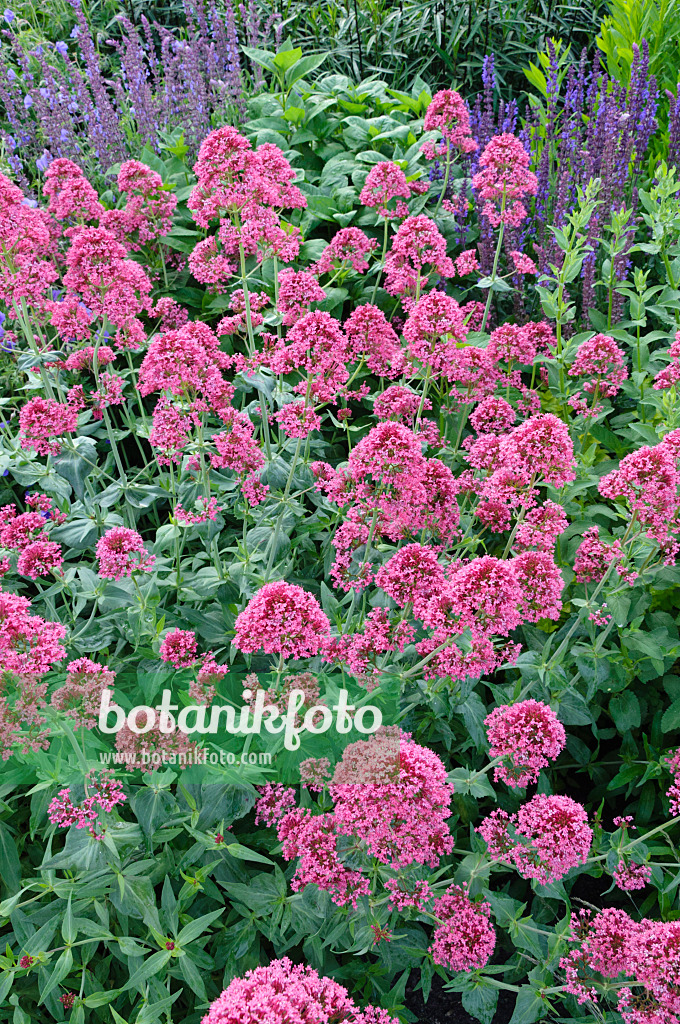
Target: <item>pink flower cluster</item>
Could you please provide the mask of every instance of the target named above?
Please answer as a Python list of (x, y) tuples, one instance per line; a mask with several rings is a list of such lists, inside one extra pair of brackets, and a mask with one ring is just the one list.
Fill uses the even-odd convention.
[(77, 431), (78, 409), (71, 404), (64, 404), (52, 399), (36, 396), (21, 406), (19, 417), (22, 448), (35, 450), (39, 455), (58, 455), (62, 448), (61, 441), (52, 440)]
[(447, 822), (452, 794), (444, 765), (434, 752), (415, 743), (408, 734), (378, 734), (373, 738), (346, 746), (329, 788), (334, 804), (334, 819), (338, 833), (354, 837), (364, 845), (368, 854), (383, 863), (400, 869), (416, 863), (436, 867), (442, 856), (452, 851), (453, 841)]
[(379, 215), (385, 218), (397, 217), (402, 218), (408, 216), (408, 208), (406, 203), (398, 201), (393, 209), (389, 209), (388, 204), (394, 199), (408, 200), (415, 194), (422, 193), (421, 183), (415, 182), (408, 182), (405, 173), (398, 164), (390, 161), (382, 161), (375, 164), (368, 173), (359, 197), (360, 203), (370, 208), (376, 208)]
[(99, 821), (99, 811), (111, 812), (118, 804), (125, 802), (127, 798), (120, 784), (111, 771), (103, 771), (99, 773), (90, 772), (85, 780), (86, 797), (81, 804), (73, 804), (69, 788), (62, 789), (50, 802), (47, 813), (51, 823), (60, 827), (69, 827), (73, 826), (77, 829), (89, 829), (90, 835), (97, 840), (103, 839), (104, 832)]
[(345, 589), (362, 589), (372, 580), (373, 572), (370, 563), (364, 560), (356, 567), (357, 556), (371, 533), (376, 543), (383, 536), (395, 541), (420, 531), (427, 531), (437, 544), (452, 538), (458, 526), (457, 489), (453, 474), (440, 460), (423, 458), (421, 435), (415, 434), (401, 423), (383, 422), (370, 430), (351, 452), (346, 469), (336, 471), (323, 464), (316, 464), (317, 487), (326, 492), (331, 500), (342, 505), (351, 504), (344, 521), (332, 539), (337, 553), (331, 574), (335, 584)]
[[(393, 868), (405, 868), (415, 864), (437, 865), (442, 856), (451, 852), (453, 842), (447, 823), (452, 792), (441, 760), (431, 751), (413, 742), (410, 735), (393, 728), (380, 730), (367, 741), (359, 741), (346, 747), (328, 788), (334, 806), (331, 812), (316, 814), (307, 809), (293, 808), (294, 791), (280, 786), (266, 786), (257, 807), (257, 820), (276, 825), (284, 856), (288, 860), (300, 858), (291, 887), (296, 891), (312, 883), (327, 891), (336, 904), (356, 907), (359, 896), (370, 893), (370, 881), (362, 871), (349, 870), (342, 862), (338, 847), (339, 840), (360, 851), (367, 864), (370, 857)], [(414, 907), (429, 898), (428, 886), (400, 886), (389, 888), (393, 900)]]
[[(54, 525), (59, 525), (67, 518), (54, 504), (52, 499), (45, 495), (37, 493), (27, 497), (27, 503), (32, 510), (18, 515), (14, 504), (0, 508), (0, 547), (17, 552), (17, 573), (35, 579), (60, 569), (63, 558), (61, 545), (48, 539), (48, 528)], [(10, 570), (8, 562), (6, 571)]]
[(398, 619), (392, 620), (384, 608), (374, 608), (368, 614), (360, 630), (331, 639), (325, 646), (323, 656), (325, 660), (332, 663), (345, 664), (351, 673), (370, 692), (379, 683), (382, 670), (377, 663), (380, 656), (397, 650), (401, 651), (414, 639), (414, 629), (411, 624)]
[(44, 675), (55, 664), (67, 655), (61, 642), (68, 632), (62, 624), (48, 621), (30, 613), (31, 601), (20, 595), (0, 591), (0, 659), (1, 671), (15, 674), (21, 677), (36, 677)]
[(262, 501), (268, 490), (268, 486), (260, 483), (259, 474), (264, 465), (265, 459), (261, 448), (254, 438), (254, 425), (246, 414), (231, 407), (223, 413), (222, 417), (225, 429), (221, 432), (213, 435), (211, 440), (217, 452), (210, 454), (210, 462), (213, 467), (219, 469), (230, 469), (238, 475), (243, 496), (250, 505), (255, 505)]
[[(417, 613), (431, 633), (429, 637), (416, 645), (421, 656), (431, 656), (423, 671), (425, 678), (447, 676), (457, 679), (493, 671), (496, 666), (514, 658), (519, 651), (515, 645), (496, 646), (495, 637), (506, 637), (522, 622), (536, 622), (543, 618), (559, 618), (563, 585), (561, 574), (552, 556), (545, 552), (525, 552), (510, 560), (499, 559), (492, 556), (482, 556), (456, 569), (449, 570), (448, 576), (428, 600), (417, 594)], [(468, 629), (473, 643), (469, 651), (464, 654), (455, 642)]]
[(348, 358), (354, 360), (364, 360), (369, 369), (378, 375), (390, 377), (398, 376), (402, 373), (401, 356), (401, 348), (398, 336), (381, 309), (371, 304), (357, 305), (342, 327), (347, 340), (347, 350)]
[(367, 256), (373, 252), (377, 245), (377, 240), (369, 238), (360, 228), (348, 227), (339, 230), (324, 249), (314, 267), (314, 271), (316, 275), (328, 274), (351, 267), (356, 273), (364, 273), (369, 267)]
[(362, 1010), (355, 1004), (344, 987), (332, 979), (320, 976), (311, 966), (295, 965), (285, 957), (248, 971), (243, 978), (234, 979), (211, 1006), (201, 1024), (301, 1024), (398, 1024), (396, 1018), (390, 1017), (385, 1010), (370, 1006)]
[(441, 376), (448, 380), (458, 380), (458, 360), (462, 345), (466, 342), (467, 332), (464, 313), (456, 300), (440, 292), (432, 291), (421, 298), (411, 309), (403, 329), (403, 334), (408, 344), (408, 354), (413, 366), (428, 370), (434, 378)]
[(529, 170), (530, 156), (518, 138), (509, 132), (493, 137), (486, 146), (479, 160), (481, 170), (472, 178), (472, 186), (485, 201), (483, 213), (496, 228), (502, 223), (516, 228), (526, 216), (527, 212), (522, 202), (526, 196), (536, 194), (538, 183), (536, 176)]
[(452, 885), (434, 902), (434, 914), (440, 922), (435, 930), (430, 950), (435, 964), (439, 964), (451, 971), (472, 971), (485, 967), (495, 949), (496, 933), (490, 922), (491, 906), (484, 901), (471, 901), (465, 886)]
[(293, 182), (296, 174), (277, 145), (266, 143), (253, 150), (250, 142), (233, 127), (225, 126), (210, 133), (202, 142), (194, 169), (198, 180), (187, 202), (197, 224), (207, 229), (216, 218), (219, 223), (217, 234), (209, 236), (197, 244), (189, 258), (189, 264), (195, 278), (202, 283), (216, 285), (232, 276), (241, 256), (257, 255), (258, 260), (275, 255), (283, 262), (288, 262), (297, 255), (299, 248), (299, 228), (286, 229), (280, 222), (279, 213), (284, 209), (306, 207), (306, 198)]
[(680, 379), (680, 330), (676, 332), (674, 340), (666, 353), (670, 358), (669, 364), (655, 376), (653, 386), (656, 390), (661, 390), (669, 388), (675, 385)]
[[(117, 754), (116, 763), (124, 763), (126, 770), (131, 772), (138, 770), (147, 773), (162, 769), (164, 765), (170, 765), (183, 770), (191, 765), (204, 763), (200, 747), (184, 733), (177, 729), (170, 732), (162, 732), (157, 721), (148, 731), (137, 733), (130, 729), (126, 722), (116, 734), (115, 743)], [(199, 695), (198, 704), (203, 702)]]
[(316, 278), (312, 273), (302, 271), (296, 272), (290, 269), (284, 269), (279, 274), (279, 286), (278, 311), (283, 314), (282, 323), (288, 326), (292, 326), (305, 314), (309, 312), (312, 303), (323, 301), (326, 297), (326, 292), (320, 287)]
[(23, 299), (31, 306), (42, 311), (47, 301), (45, 292), (58, 276), (51, 259), (53, 244), (50, 217), (47, 211), (36, 208), (28, 203), (20, 189), (4, 175), (0, 175), (0, 297), (7, 307), (8, 319), (17, 319), (19, 308)]
[(168, 633), (164, 638), (160, 646), (159, 652), (162, 660), (170, 663), (177, 668), (191, 667), (197, 659), (198, 651), (196, 637), (193, 632), (179, 629), (175, 629)]
[(500, 809), (492, 812), (477, 829), (486, 841), (490, 855), (512, 862), (521, 876), (545, 884), (559, 880), (573, 868), (586, 862), (592, 843), (593, 832), (587, 821), (587, 814), (583, 806), (566, 796), (538, 794), (511, 815)]
[(96, 191), (87, 180), (81, 168), (67, 158), (57, 158), (51, 162), (46, 171), (43, 189), (44, 193), (49, 199), (48, 208), (56, 219), (81, 224), (90, 221), (97, 221), (104, 215), (104, 208), (100, 202)]
[(426, 143), (421, 147), (427, 159), (434, 159), (442, 156), (450, 146), (454, 146), (462, 153), (471, 153), (477, 150), (477, 144), (471, 135), (469, 112), (460, 94), (453, 90), (448, 89), (436, 92), (427, 108), (423, 126), (425, 131), (439, 130), (445, 140), (437, 149), (430, 143)]
[(112, 232), (103, 227), (83, 227), (78, 230), (66, 255), (66, 272), (63, 277), (63, 283), (67, 290), (66, 300), (82, 302), (92, 317), (106, 317), (117, 328), (115, 339), (117, 348), (139, 348), (146, 339), (146, 334), (139, 315), (151, 309), (150, 294), (152, 286), (150, 279), (139, 264), (126, 258), (128, 252)]
[(386, 880), (383, 887), (389, 894), (388, 906), (392, 909), (402, 911), (412, 908), (420, 911), (425, 910), (433, 898), (433, 894), (428, 882), (423, 880), (417, 880), (410, 882), (405, 879), (397, 877)]
[(533, 699), (529, 699), (516, 704), (497, 707), (484, 720), (490, 747), (489, 753), (492, 758), (503, 758), (503, 764), (495, 768), (495, 779), (501, 779), (513, 787), (524, 787), (531, 782), (537, 781), (540, 769), (559, 756), (566, 742), (566, 731), (550, 707)]
[(235, 626), (236, 634), (233, 642), (237, 649), (250, 654), (262, 648), (267, 653), (279, 654), (288, 659), (311, 658), (319, 652), (330, 633), (330, 623), (315, 597), (298, 586), (279, 581), (266, 584), (251, 598), (246, 607), (237, 617)]
[(625, 355), (621, 348), (617, 345), (612, 337), (601, 334), (597, 334), (580, 345), (576, 353), (576, 357), (569, 370), (569, 376), (586, 378), (582, 385), (584, 391), (595, 396), (612, 397), (618, 393), (621, 384), (628, 376), (628, 371), (625, 365)]
[(126, 196), (126, 202), (123, 208), (104, 211), (100, 219), (100, 225), (110, 230), (129, 249), (139, 251), (146, 245), (169, 233), (171, 229), (173, 213), (177, 205), (177, 197), (164, 185), (160, 175), (144, 164), (136, 160), (128, 160), (121, 164), (117, 178), (118, 190)]
[(680, 921), (663, 922), (645, 919), (638, 923), (624, 911), (612, 908), (597, 912), (582, 910), (571, 917), (571, 940), (576, 947), (559, 962), (566, 975), (566, 990), (574, 994), (579, 1003), (599, 1003), (599, 998), (595, 984), (603, 979), (623, 979), (623, 985), (617, 985), (617, 1008), (626, 1024), (674, 1024), (680, 1010)]
[(278, 347), (269, 360), (273, 372), (282, 374), (296, 372), (305, 377), (293, 388), (298, 394), (304, 394), (306, 401), (310, 395), (320, 402), (331, 402), (349, 380), (347, 367), (348, 355), (348, 342), (338, 322), (325, 311), (313, 311), (303, 315), (288, 332), (285, 345)]
[(648, 536), (663, 545), (668, 561), (672, 562), (678, 549), (677, 541), (668, 539), (675, 530), (680, 500), (678, 492), (680, 477), (678, 469), (677, 430), (665, 436), (661, 443), (653, 447), (643, 447), (624, 456), (620, 461), (618, 468), (600, 478), (599, 490), (603, 497), (616, 501), (624, 501)]
[(148, 572), (152, 570), (155, 560), (155, 555), (150, 554), (146, 551), (141, 535), (132, 529), (124, 527), (114, 527), (106, 532), (98, 541), (96, 547), (96, 554), (99, 561), (99, 576), (114, 580), (120, 580), (123, 576), (130, 577), (135, 571)]
[(576, 552), (573, 568), (577, 579), (581, 582), (601, 581), (613, 562), (620, 578), (632, 585), (635, 581), (638, 575), (635, 570), (625, 568), (626, 556), (620, 540), (615, 540), (608, 545), (599, 539), (599, 528), (595, 526), (584, 531), (583, 539)]
[(417, 297), (417, 292), (427, 286), (429, 279), (425, 271), (434, 271), (443, 277), (452, 277), (456, 274), (453, 262), (446, 254), (446, 242), (433, 221), (425, 215), (408, 216), (400, 226), (394, 236), (384, 264), (386, 278), (384, 287), (392, 295), (410, 298)]

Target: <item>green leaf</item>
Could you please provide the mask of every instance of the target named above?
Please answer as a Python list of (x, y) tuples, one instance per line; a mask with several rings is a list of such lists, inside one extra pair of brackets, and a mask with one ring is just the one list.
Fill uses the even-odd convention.
[(491, 906), (495, 918), (499, 926), (506, 929), (512, 924), (518, 921), (527, 905), (513, 898), (503, 894), (495, 893), (490, 890), (484, 889), (483, 894)]
[(93, 1008), (105, 1005), (110, 1002), (118, 996), (120, 991), (119, 989), (111, 989), (109, 990), (96, 992), (84, 997), (83, 1001), (86, 1006)]
[(451, 771), (448, 775), (449, 780), (453, 783), (455, 792), (471, 795), (480, 798), (486, 796), (490, 796), (496, 800), (496, 794), (486, 774), (482, 772), (472, 772), (464, 768), (459, 768)]
[(56, 962), (52, 970), (49, 974), (47, 983), (41, 992), (39, 1003), (42, 1004), (46, 998), (68, 975), (73, 965), (73, 957), (70, 949), (65, 949)]
[(288, 87), (318, 68), (327, 58), (327, 52), (322, 54), (310, 55), (303, 57), (295, 62), (295, 66), (286, 71), (285, 82)]
[(165, 950), (161, 950), (151, 955), (129, 979), (127, 983), (121, 990), (123, 992), (136, 987), (143, 993), (141, 986), (147, 979), (161, 972), (163, 967), (167, 964), (171, 957), (171, 951)]
[(21, 888), (21, 867), (14, 839), (8, 827), (0, 821), (0, 879), (5, 887), (13, 894)]
[(77, 442), (77, 451), (65, 451), (58, 456), (53, 458), (53, 465), (56, 473), (68, 482), (79, 499), (84, 498), (84, 482), (96, 466), (97, 458), (95, 446), (91, 440), (84, 438), (79, 438)]
[(3, 971), (0, 977), (0, 1005), (4, 1002), (11, 989), (14, 978), (14, 971), (9, 970), (7, 971)]
[(225, 846), (226, 851), (235, 858), (241, 860), (250, 861), (258, 863), (273, 864), (271, 860), (252, 850), (238, 843), (232, 843)]
[(193, 960), (187, 955), (180, 958), (179, 964), (181, 972), (184, 978), (192, 991), (196, 993), (200, 1000), (207, 1001), (207, 995), (201, 974)]
[(61, 929), (61, 933), (65, 943), (69, 944), (74, 942), (77, 936), (78, 930), (75, 924), (72, 908), (71, 895), (69, 895), (68, 904)]
[(181, 929), (177, 936), (177, 941), (180, 945), (184, 945), (192, 941), (208, 929), (211, 923), (221, 916), (225, 914), (224, 908), (220, 908), (215, 911), (211, 912), (192, 921)]
[(664, 732), (670, 732), (680, 729), (680, 699), (674, 701), (665, 711), (661, 720), (661, 727)]
[(141, 945), (131, 936), (119, 936), (117, 939), (121, 952), (127, 956), (145, 956), (148, 952), (148, 947)]
[(147, 787), (137, 793), (131, 802), (131, 807), (145, 834), (150, 837), (162, 823), (167, 820), (171, 812), (178, 808), (173, 795), (165, 790)]
[(302, 58), (302, 49), (298, 47), (297, 48), (286, 50), (279, 50), (273, 58), (273, 63), (276, 69), (286, 72)]
[(277, 69), (274, 60), (275, 55), (269, 51), (243, 46), (241, 49), (251, 61), (275, 73)]
[(235, 882), (229, 883), (228, 888), (229, 897), (243, 903), (250, 913), (258, 917), (266, 916), (270, 917), (281, 900), (286, 898), (286, 889), (285, 880), (282, 886), (274, 875), (262, 873), (253, 877), (248, 885)]
[(544, 999), (530, 986), (522, 986), (518, 994), (514, 1010), (511, 1018), (509, 1024), (534, 1024), (534, 1022), (545, 1016), (549, 1008)]
[(626, 691), (611, 698), (609, 705), (609, 711), (619, 733), (623, 734), (641, 725), (641, 711), (639, 702), (634, 693)]
[(462, 1001), (464, 1009), (483, 1024), (491, 1024), (496, 1011), (499, 995), (499, 989), (482, 981), (470, 991), (462, 992)]

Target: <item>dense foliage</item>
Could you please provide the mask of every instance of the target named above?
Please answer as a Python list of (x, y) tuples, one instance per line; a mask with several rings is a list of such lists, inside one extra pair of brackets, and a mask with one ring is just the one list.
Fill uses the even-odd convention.
[[(258, 35), (238, 54), (240, 83), (224, 93), (237, 30), (227, 8), (158, 52), (123, 24), (123, 85), (107, 80), (83, 15), (71, 50), (31, 55), (22, 80), (6, 78), (5, 115), (19, 127), (0, 182), (0, 746), (4, 763), (0, 791), (0, 1021), (249, 1024), (382, 1024), (414, 1020), (405, 996), (410, 979), (427, 999), (436, 978), (483, 1024), (491, 1024), (501, 991), (513, 994), (512, 1024), (547, 1018), (672, 1024), (679, 1016), (680, 642), (677, 562), (680, 502), (680, 196), (672, 116), (667, 141), (657, 131), (658, 90), (646, 45), (633, 47), (624, 83), (551, 41), (528, 72), (536, 91), (526, 111), (498, 94), (497, 61), (485, 58), (475, 99), (415, 80), (403, 91), (375, 76), (355, 83), (289, 43), (270, 51)], [(346, 688), (355, 706), (376, 704), (395, 717), (375, 735), (312, 736), (301, 762), (275, 733), (202, 731), (225, 708), (285, 707), (299, 693), (295, 723), (335, 706)], [(29, 53), (10, 23), (6, 67)], [(648, 174), (650, 154), (659, 145), (670, 157)]]

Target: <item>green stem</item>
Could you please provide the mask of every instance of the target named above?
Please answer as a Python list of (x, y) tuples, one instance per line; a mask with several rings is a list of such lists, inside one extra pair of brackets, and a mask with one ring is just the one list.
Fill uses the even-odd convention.
[(265, 574), (265, 582), (268, 581), (276, 555), (278, 540), (283, 519), (295, 471), (301, 450), (303, 438), (299, 436), (282, 498), (282, 508), (278, 515), (273, 536), (268, 547), (268, 559)]
[(371, 297), (370, 303), (374, 304), (382, 274), (387, 248), (388, 241), (389, 223), (388, 217), (384, 217), (384, 224), (383, 243), (378, 272)]
[(443, 186), (438, 199), (437, 205), (434, 212), (433, 217), (436, 218), (438, 214), (448, 186), (449, 178), (451, 167), (451, 148), (447, 139), (447, 155), (445, 169), (445, 174)]
[(239, 256), (240, 262), (241, 280), (243, 288), (246, 319), (249, 355), (253, 356), (255, 352), (255, 345), (251, 315), (250, 300), (246, 273), (245, 256), (242, 241), (239, 241)]
[(491, 303), (493, 291), (493, 285), (496, 280), (498, 267), (504, 234), (504, 226), (503, 215), (505, 210), (506, 198), (505, 186), (504, 184), (501, 205), (499, 231), (492, 270), (491, 277), (491, 281), (489, 286), (485, 309), (480, 331), (484, 332), (485, 330)]

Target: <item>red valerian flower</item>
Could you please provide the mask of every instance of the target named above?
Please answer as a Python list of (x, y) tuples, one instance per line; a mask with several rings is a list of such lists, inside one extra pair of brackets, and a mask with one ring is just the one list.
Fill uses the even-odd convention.
[(286, 658), (301, 658), (312, 657), (317, 654), (330, 634), (330, 623), (315, 597), (300, 587), (281, 581), (266, 584), (251, 598), (246, 607), (236, 619), (234, 645), (243, 652), (250, 653), (262, 649), (267, 653), (281, 654)]

